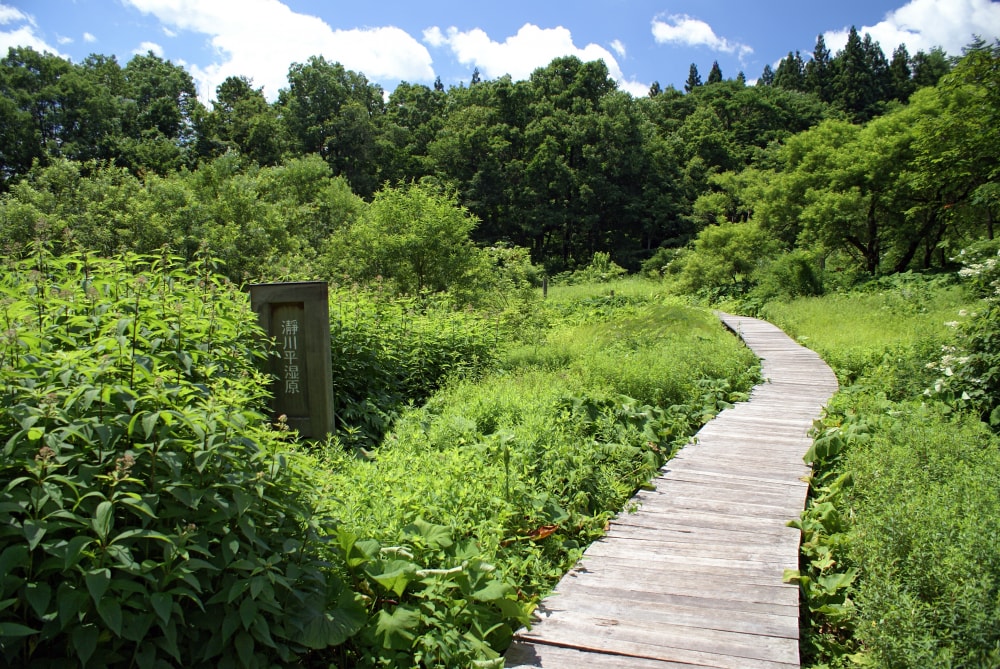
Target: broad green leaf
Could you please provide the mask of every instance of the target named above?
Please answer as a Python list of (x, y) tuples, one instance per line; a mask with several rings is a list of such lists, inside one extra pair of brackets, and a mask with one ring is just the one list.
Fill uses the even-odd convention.
[(245, 631), (241, 631), (236, 636), (234, 642), (241, 664), (245, 667), (250, 667), (253, 660), (254, 650), (254, 642), (252, 636)]
[(29, 550), (34, 550), (46, 533), (46, 529), (44, 525), (30, 519), (26, 519), (23, 524), (22, 530), (27, 541)]
[(403, 606), (398, 606), (391, 614), (385, 610), (380, 610), (376, 624), (375, 635), (383, 647), (387, 649), (404, 651), (410, 649), (420, 625), (420, 615), (416, 610)]
[(8, 575), (29, 567), (29, 548), (19, 542), (4, 549), (0, 556), (0, 574)]
[(139, 514), (150, 519), (156, 520), (157, 516), (145, 499), (133, 493), (121, 496), (118, 501)]
[(162, 619), (164, 623), (168, 622), (172, 611), (173, 600), (170, 594), (161, 592), (156, 592), (151, 595), (151, 603), (156, 614)]
[(51, 600), (51, 588), (48, 583), (42, 582), (26, 583), (25, 592), (25, 597), (39, 618), (43, 617), (48, 611), (48, 607)]
[(108, 536), (112, 527), (113, 521), (113, 504), (109, 501), (105, 500), (100, 503), (95, 512), (95, 516), (92, 522), (92, 527), (102, 542), (107, 542)]
[(145, 438), (149, 439), (154, 429), (156, 424), (160, 417), (160, 412), (150, 412), (143, 416), (142, 421), (141, 420)]
[(93, 654), (96, 649), (99, 635), (98, 626), (91, 624), (86, 625), (79, 625), (74, 628), (71, 634), (71, 639), (74, 651), (80, 662), (80, 666), (85, 666)]
[(480, 601), (489, 602), (504, 598), (515, 591), (513, 589), (511, 585), (495, 580), (490, 582), (484, 587), (473, 593), (473, 598)]
[(368, 612), (356, 594), (348, 589), (343, 589), (334, 608), (327, 609), (323, 596), (311, 597), (294, 614), (294, 626), (300, 631), (293, 639), (312, 649), (322, 649), (343, 644), (346, 640), (359, 632), (368, 622)]
[[(370, 576), (386, 589), (394, 593), (397, 597), (401, 595), (409, 583), (417, 579), (416, 573), (419, 569), (416, 564), (403, 560), (396, 559), (384, 563), (374, 562), (370, 564), (366, 572)], [(375, 567), (381, 567), (384, 571), (375, 574)]]
[(75, 619), (79, 612), (87, 605), (88, 597), (86, 593), (70, 585), (68, 581), (64, 581), (59, 587), (56, 594), (58, 606), (59, 619), (65, 624)]
[(108, 588), (111, 578), (111, 574), (108, 568), (92, 570), (86, 573), (85, 580), (88, 590), (95, 604), (100, 602)]
[(255, 618), (258, 614), (258, 608), (254, 600), (249, 597), (245, 597), (241, 603), (239, 609), (240, 618), (242, 625), (245, 630), (249, 630)]
[(421, 538), (429, 548), (447, 548), (453, 544), (450, 531), (447, 527), (430, 523), (420, 518), (419, 518), (403, 529), (404, 533)]
[(121, 636), (122, 632), (122, 612), (120, 604), (115, 597), (109, 596), (101, 599), (97, 606), (98, 613), (102, 619), (116, 635)]
[(0, 638), (9, 637), (18, 637), (29, 636), (38, 632), (38, 630), (35, 630), (27, 626), (18, 623), (4, 622), (0, 622)]

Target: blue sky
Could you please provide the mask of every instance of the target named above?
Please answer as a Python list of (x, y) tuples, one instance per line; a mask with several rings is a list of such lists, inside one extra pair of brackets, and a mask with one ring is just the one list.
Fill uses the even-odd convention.
[(78, 62), (91, 53), (116, 56), (123, 65), (136, 53), (152, 52), (190, 70), (206, 103), (226, 76), (246, 75), (272, 99), (284, 85), (289, 65), (319, 54), (361, 73), (390, 92), (400, 81), (430, 85), (438, 75), (446, 86), (467, 83), (475, 67), (486, 80), (509, 74), (515, 79), (527, 79), (533, 70), (562, 55), (576, 55), (584, 60), (603, 59), (621, 88), (642, 96), (654, 80), (681, 89), (693, 62), (704, 79), (716, 60), (727, 79), (742, 71), (751, 82), (792, 49), (808, 56), (821, 33), (834, 53), (843, 45), (850, 25), (871, 33), (888, 55), (902, 42), (911, 54), (938, 46), (956, 55), (975, 33), (991, 41), (1000, 37), (1000, 2), (985, 0), (625, 0), (507, 0), (503, 2), (377, 0), (0, 0), (0, 53), (17, 44), (51, 52)]

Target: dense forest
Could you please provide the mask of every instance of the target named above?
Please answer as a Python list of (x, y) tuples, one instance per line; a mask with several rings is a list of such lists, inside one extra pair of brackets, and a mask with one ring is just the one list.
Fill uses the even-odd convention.
[(982, 82), (994, 73), (997, 49), (976, 40), (959, 67), (940, 50), (910, 55), (902, 45), (887, 59), (879, 44), (854, 30), (843, 50), (832, 56), (821, 36), (809, 58), (795, 52), (748, 87), (743, 73), (726, 80), (715, 63), (704, 83), (694, 63), (684, 92), (656, 85), (640, 100), (616, 88), (603, 63), (560, 57), (524, 81), (472, 79), (469, 85), (449, 88), (400, 83), (389, 96), (363, 76), (317, 56), (290, 66), (287, 85), (272, 103), (245, 77), (232, 77), (219, 86), (209, 109), (198, 99), (192, 78), (183, 68), (149, 53), (121, 65), (112, 57), (93, 55), (77, 64), (26, 48), (11, 49), (0, 65), (0, 240), (13, 248), (40, 234), (107, 253), (123, 248), (146, 253), (166, 245), (190, 258), (202, 247), (250, 279), (282, 266), (325, 277), (354, 272), (344, 264), (344, 232), (367, 218), (366, 206), (385, 191), (415, 187), (464, 209), (475, 244), (527, 248), (532, 261), (552, 274), (584, 267), (600, 251), (625, 269), (660, 268), (711, 224), (752, 220), (758, 228), (725, 234), (758, 235), (772, 252), (806, 248), (825, 257), (840, 253), (869, 273), (942, 265), (961, 239), (981, 232), (971, 220), (992, 219), (996, 207), (993, 187), (995, 90)]

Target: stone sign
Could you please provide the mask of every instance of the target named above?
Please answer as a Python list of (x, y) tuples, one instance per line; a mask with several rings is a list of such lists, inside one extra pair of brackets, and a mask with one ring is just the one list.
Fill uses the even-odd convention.
[(334, 406), (328, 296), (328, 285), (324, 282), (293, 282), (288, 283), (254, 284), (250, 286), (251, 306), (267, 335), (276, 342), (276, 350), (269, 360), (271, 373), (274, 378), (272, 408), (275, 420), (282, 415), (286, 416), (289, 427), (297, 430), (304, 438), (321, 439), (334, 430)]

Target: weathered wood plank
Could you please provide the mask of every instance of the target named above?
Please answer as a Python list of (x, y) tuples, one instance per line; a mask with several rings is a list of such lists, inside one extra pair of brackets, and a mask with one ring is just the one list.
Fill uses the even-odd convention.
[(740, 402), (711, 421), (666, 465), (649, 489), (638, 492), (627, 508), (612, 521), (606, 536), (589, 547), (578, 565), (560, 581), (553, 594), (540, 603), (533, 628), (519, 631), (506, 657), (507, 666), (663, 669), (697, 666), (743, 669), (798, 668), (798, 588), (782, 582), (783, 570), (797, 567), (799, 533), (786, 525), (801, 512), (807, 495), (809, 468), (800, 460), (811, 442), (807, 432), (836, 388), (836, 377), (815, 353), (801, 346), (764, 321), (720, 314), (720, 318), (761, 358), (761, 375), (767, 380), (753, 389), (748, 402)]

